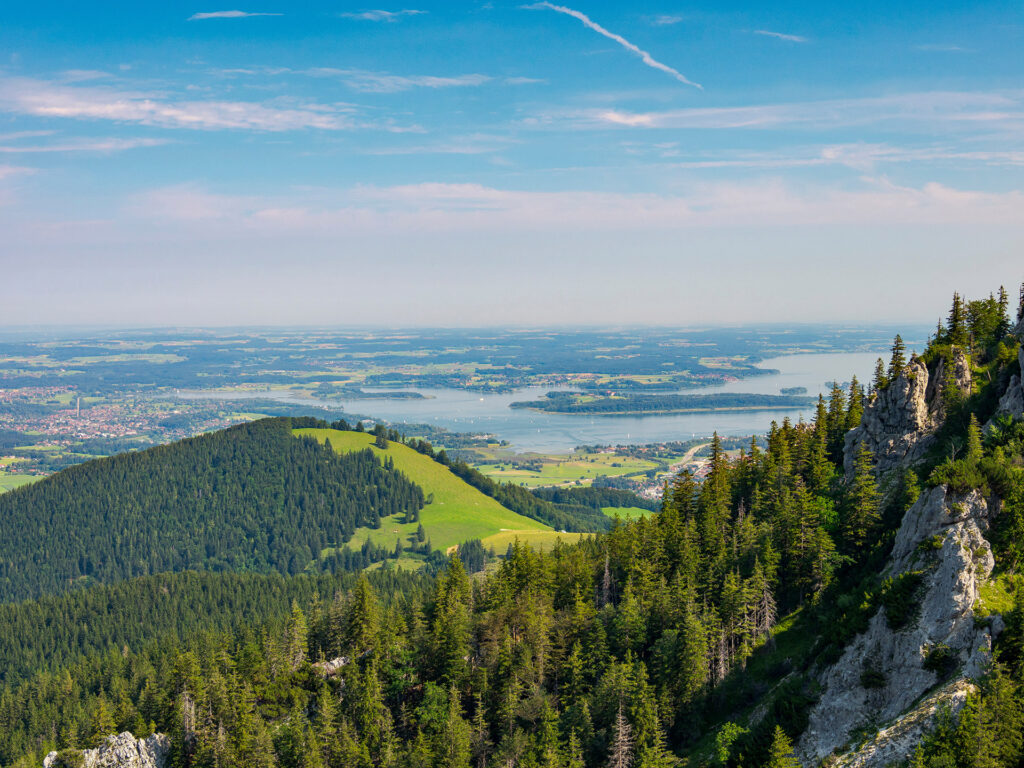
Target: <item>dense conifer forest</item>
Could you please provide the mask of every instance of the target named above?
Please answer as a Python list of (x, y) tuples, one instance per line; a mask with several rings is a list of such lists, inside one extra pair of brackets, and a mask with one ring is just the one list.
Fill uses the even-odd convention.
[(419, 511), (425, 500), (421, 489), (389, 466), (383, 466), (369, 451), (341, 456), (314, 441), (293, 438), (289, 419), (267, 419), (140, 452), (123, 454), (70, 468), (37, 483), (0, 496), (0, 515), (6, 535), (0, 537), (0, 602), (65, 591), (78, 585), (188, 569), (277, 571), (288, 574), (299, 573), (318, 558), (323, 547), (345, 543), (358, 526), (377, 526), (382, 516)]
[[(810, 422), (778, 424), (732, 459), (714, 438), (709, 470), (702, 483), (684, 471), (667, 490), (659, 513), (541, 554), (516, 543), (495, 566), (473, 576), (455, 554), (438, 575), (281, 579), (264, 600), (255, 576), (240, 577), (239, 600), (219, 602), (211, 585), (209, 599), (223, 615), (185, 632), (182, 618), (169, 618), (160, 638), (121, 637), (62, 645), (50, 653), (85, 654), (64, 666), (31, 649), (39, 638), (8, 632), (2, 640), (19, 669), (0, 691), (0, 763), (33, 767), (52, 748), (74, 765), (75, 749), (95, 745), (113, 731), (170, 734), (173, 766), (284, 766), (288, 768), (600, 768), (667, 768), (674, 765), (795, 767), (793, 748), (821, 691), (812, 670), (834, 661), (883, 605), (892, 623), (913, 611), (913, 581), (881, 577), (902, 516), (929, 485), (979, 490), (1002, 500), (990, 532), (998, 574), (1013, 585), (1024, 553), (1024, 422), (992, 417), (1005, 384), (1020, 372), (1006, 293), (977, 302), (955, 298), (950, 314), (918, 359), (933, 372), (957, 350), (967, 357), (976, 383), (964, 390), (949, 376), (942, 394), (946, 420), (929, 453), (917, 466), (880, 478), (865, 447), (844, 470), (844, 440), (869, 403), (910, 369), (907, 352), (898, 336), (870, 386), (835, 387)], [(1023, 758), (1024, 590), (1011, 591), (992, 665), (958, 717), (945, 716), (912, 756), (915, 768), (1018, 768)], [(104, 592), (12, 607), (11, 620), (26, 628), (35, 616), (68, 627)], [(125, 587), (124, 600), (161, 586), (157, 576)], [(188, 575), (183, 594), (203, 592), (203, 579)], [(300, 450), (324, 460), (308, 443), (295, 440)], [(583, 494), (576, 506), (594, 510)], [(249, 610), (246, 595), (264, 607)], [(188, 615), (170, 605), (168, 615)]]

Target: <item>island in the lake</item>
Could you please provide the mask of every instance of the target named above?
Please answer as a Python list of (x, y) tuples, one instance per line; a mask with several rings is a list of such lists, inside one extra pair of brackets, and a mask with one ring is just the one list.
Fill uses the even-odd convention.
[(595, 395), (572, 391), (552, 391), (539, 400), (514, 402), (509, 405), (513, 408), (526, 408), (550, 413), (629, 416), (654, 414), (762, 410), (784, 410), (807, 407), (812, 404), (812, 398), (789, 395), (775, 395), (744, 393), (725, 393), (701, 395), (683, 394), (657, 395), (615, 394)]
[(803, 386), (795, 386), (791, 387), (781, 388), (780, 391), (782, 395), (792, 396), (805, 395), (808, 393), (808, 389)]

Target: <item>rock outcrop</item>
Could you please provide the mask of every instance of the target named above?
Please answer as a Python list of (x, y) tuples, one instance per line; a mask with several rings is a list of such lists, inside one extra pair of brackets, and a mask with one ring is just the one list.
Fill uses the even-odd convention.
[[(1001, 398), (996, 412), (993, 417), (993, 421), (998, 418), (1008, 416), (1014, 419), (1024, 418), (1024, 382), (1022, 376), (1014, 375)], [(1024, 319), (1015, 328), (1014, 335), (1023, 343), (1018, 355), (1022, 375), (1024, 375)]]
[(872, 738), (849, 752), (837, 756), (830, 763), (830, 768), (871, 768), (903, 764), (927, 733), (932, 730), (937, 712), (946, 710), (954, 714), (958, 713), (966, 703), (968, 696), (976, 690), (976, 685), (964, 679), (959, 679), (943, 687), (935, 693), (927, 697), (916, 706), (893, 723), (880, 729)]
[(942, 394), (942, 389), (946, 381), (946, 365), (953, 365), (953, 380), (962, 392), (967, 393), (971, 391), (972, 381), (972, 376), (970, 360), (964, 351), (959, 348), (953, 348), (951, 361), (942, 357), (938, 363), (934, 374), (931, 378), (926, 395), (926, 399), (933, 419), (936, 423), (940, 423), (946, 418), (946, 408)]
[(941, 358), (934, 374), (930, 375), (926, 366), (916, 357), (912, 358), (901, 374), (865, 406), (860, 425), (846, 434), (844, 448), (844, 468), (848, 476), (852, 475), (855, 459), (862, 445), (866, 445), (875, 458), (875, 471), (881, 476), (893, 469), (909, 466), (920, 460), (934, 442), (934, 434), (945, 418), (945, 409), (942, 391), (946, 377), (946, 365), (952, 365), (955, 383), (964, 392), (970, 392), (972, 384), (970, 361), (962, 350), (954, 348), (951, 359)]
[[(129, 731), (116, 735), (110, 735), (98, 749), (75, 751), (75, 757), (81, 755), (81, 762), (70, 763), (79, 765), (83, 768), (166, 768), (170, 749), (170, 738), (164, 734), (155, 734), (142, 739), (136, 739)], [(66, 752), (52, 752), (43, 760), (43, 768), (60, 768), (67, 763)]]
[(855, 459), (862, 445), (866, 445), (876, 458), (876, 468), (880, 474), (893, 468), (919, 460), (931, 444), (937, 423), (928, 401), (929, 387), (929, 374), (926, 366), (916, 358), (911, 360), (901, 375), (866, 405), (860, 426), (850, 430), (845, 437), (844, 466), (847, 474), (852, 474)]
[[(975, 626), (973, 611), (981, 583), (995, 566), (990, 547), (983, 535), (988, 526), (988, 505), (977, 491), (958, 497), (941, 487), (926, 491), (906, 514), (896, 538), (886, 576), (896, 578), (908, 574), (920, 574), (919, 609), (903, 629), (891, 629), (884, 605), (871, 620), (867, 630), (852, 641), (839, 661), (818, 675), (824, 693), (810, 714), (809, 723), (799, 743), (798, 754), (804, 765), (815, 765), (832, 753), (842, 754), (858, 732), (875, 732), (886, 723), (904, 736), (888, 741), (875, 737), (876, 747), (868, 752), (858, 749), (854, 754), (861, 755), (851, 765), (879, 767), (910, 756), (900, 745), (914, 745), (909, 723), (900, 726), (905, 714), (939, 681), (938, 665), (925, 662), (939, 652), (960, 682), (981, 673), (993, 641), (988, 627)], [(913, 726), (923, 731), (929, 721), (920, 711)], [(940, 706), (935, 702), (931, 716)]]

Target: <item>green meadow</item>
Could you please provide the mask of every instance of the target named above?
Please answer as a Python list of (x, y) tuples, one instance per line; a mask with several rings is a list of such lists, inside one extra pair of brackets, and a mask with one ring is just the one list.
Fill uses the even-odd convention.
[(8, 491), (21, 486), (26, 485), (40, 479), (39, 476), (30, 475), (8, 474), (0, 474), (0, 493)]
[[(569, 485), (577, 483), (588, 484), (596, 477), (639, 475), (651, 470), (659, 469), (661, 465), (653, 461), (607, 453), (576, 452), (568, 455), (545, 455), (525, 454), (517, 458), (477, 464), (477, 470), (496, 481), (515, 483), (530, 487)], [(539, 462), (539, 469), (528, 468), (527, 462)]]
[(635, 507), (603, 507), (602, 511), (607, 517), (612, 518), (618, 517), (624, 521), (630, 521), (654, 514), (651, 510)]
[[(549, 538), (559, 536), (549, 526), (511, 511), (454, 475), (448, 468), (402, 444), (393, 442), (384, 450), (374, 447), (374, 436), (366, 433), (325, 429), (300, 429), (293, 431), (298, 435), (314, 436), (320, 443), (329, 440), (334, 450), (340, 453), (370, 449), (379, 456), (386, 454), (393, 460), (395, 468), (421, 487), (429, 502), (421, 512), (420, 521), (433, 548), (444, 550), (470, 539), (482, 539), (487, 547), (490, 537), (500, 534), (518, 535), (525, 541), (528, 535), (537, 538), (539, 544), (545, 534)], [(362, 528), (357, 530), (350, 543), (355, 548), (368, 538), (380, 545), (394, 547), (396, 539), (406, 546), (416, 534), (417, 523), (403, 523), (397, 518), (385, 518), (379, 529)]]

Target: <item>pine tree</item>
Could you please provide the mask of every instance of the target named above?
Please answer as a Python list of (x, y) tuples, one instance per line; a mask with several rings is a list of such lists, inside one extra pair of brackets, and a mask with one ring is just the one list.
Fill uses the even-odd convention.
[(862, 386), (855, 375), (851, 380), (848, 401), (848, 407), (844, 430), (848, 431), (859, 426), (863, 415), (864, 393)]
[(877, 394), (887, 388), (889, 381), (886, 374), (884, 361), (879, 357), (876, 362), (872, 386), (873, 392)]
[(897, 334), (892, 345), (891, 356), (886, 378), (890, 381), (895, 381), (903, 372), (906, 366), (905, 346), (901, 336)]
[(828, 450), (833, 459), (842, 455), (846, 421), (846, 395), (839, 383), (834, 381), (831, 387), (827, 417), (828, 433)]
[(575, 728), (571, 728), (569, 732), (568, 740), (566, 748), (566, 757), (565, 768), (585, 768), (585, 764), (582, 747)]
[(678, 667), (680, 693), (685, 703), (692, 701), (702, 694), (708, 683), (710, 670), (708, 665), (709, 651), (706, 629), (696, 614), (696, 607), (691, 602), (686, 608), (680, 639), (681, 648)]
[(865, 546), (872, 532), (880, 521), (879, 494), (873, 472), (873, 456), (866, 444), (862, 443), (855, 460), (853, 477), (848, 493), (845, 526), (846, 541), (851, 550), (856, 551)]
[(623, 704), (620, 701), (613, 729), (612, 742), (609, 755), (608, 768), (631, 768), (633, 761), (633, 749), (632, 728), (625, 715)]
[(493, 748), (493, 743), (490, 738), (490, 728), (486, 718), (486, 710), (482, 694), (478, 693), (475, 699), (475, 707), (471, 735), (471, 756), (473, 765), (477, 768), (486, 768), (488, 758)]
[(921, 488), (918, 476), (914, 470), (906, 468), (900, 478), (899, 494), (897, 498), (897, 502), (901, 511), (905, 512), (917, 501), (921, 494)]
[(941, 388), (941, 400), (945, 413), (948, 417), (957, 413), (963, 403), (964, 396), (956, 377), (954, 357), (950, 355), (942, 360), (943, 370), (943, 376)]
[(954, 293), (952, 306), (948, 317), (947, 326), (947, 339), (950, 344), (962, 347), (966, 347), (968, 343), (968, 333), (965, 306), (962, 298), (958, 293)]
[(973, 464), (978, 462), (982, 458), (983, 452), (981, 427), (975, 414), (971, 412), (967, 432), (967, 452), (965, 457), (966, 461)]
[(365, 574), (362, 572), (353, 590), (345, 624), (346, 650), (356, 657), (377, 648), (380, 631), (380, 607), (374, 590)]
[(435, 594), (435, 613), (432, 629), (432, 640), (436, 652), (435, 663), (440, 665), (443, 679), (449, 682), (461, 681), (467, 670), (467, 658), (469, 650), (471, 589), (469, 579), (457, 554), (450, 558), (445, 574), (438, 579)]
[(285, 640), (285, 650), (287, 663), (290, 670), (294, 671), (298, 669), (306, 659), (308, 634), (306, 619), (296, 600), (292, 600), (291, 615), (287, 626)]
[(1000, 285), (998, 299), (998, 320), (994, 335), (995, 340), (999, 341), (1006, 337), (1010, 331), (1009, 299), (1006, 289)]
[(90, 741), (93, 746), (98, 746), (104, 742), (107, 736), (115, 734), (116, 730), (116, 724), (109, 704), (105, 696), (101, 696), (94, 706), (91, 718)]
[(463, 718), (459, 693), (453, 685), (449, 690), (447, 716), (437, 744), (435, 750), (439, 768), (468, 768), (471, 756), (471, 747), (472, 735), (470, 726)]
[(794, 754), (791, 742), (783, 730), (777, 725), (774, 732), (771, 747), (770, 745), (768, 760), (766, 764), (766, 768), (801, 768), (800, 762), (797, 759)]

